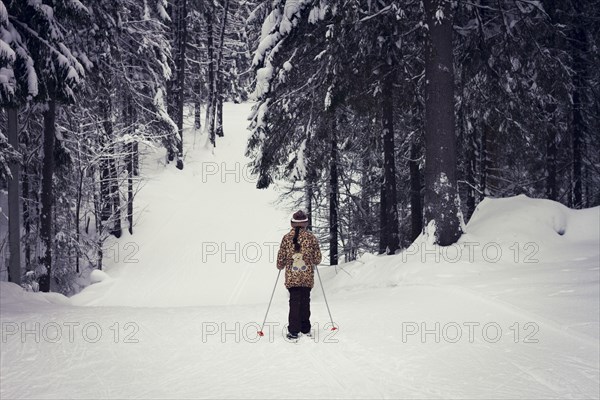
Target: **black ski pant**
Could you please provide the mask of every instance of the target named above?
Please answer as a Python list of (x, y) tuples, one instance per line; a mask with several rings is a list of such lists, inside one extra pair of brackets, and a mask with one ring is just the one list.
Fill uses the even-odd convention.
[(310, 318), (310, 295), (311, 287), (290, 287), (288, 289), (290, 294), (289, 305), (288, 331), (292, 334), (297, 334), (300, 332), (305, 333), (309, 333), (311, 329)]

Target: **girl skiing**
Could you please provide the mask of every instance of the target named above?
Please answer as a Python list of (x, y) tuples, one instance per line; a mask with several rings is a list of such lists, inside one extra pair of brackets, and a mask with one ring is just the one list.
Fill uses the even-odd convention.
[(322, 257), (318, 242), (314, 235), (306, 229), (308, 225), (308, 216), (301, 209), (293, 214), (291, 221), (292, 230), (283, 237), (278, 253), (277, 262), (277, 269), (285, 269), (285, 286), (289, 291), (290, 297), (289, 301), (288, 340), (297, 339), (300, 333), (310, 335), (311, 328), (310, 319), (310, 292), (314, 284), (314, 267), (320, 263)]

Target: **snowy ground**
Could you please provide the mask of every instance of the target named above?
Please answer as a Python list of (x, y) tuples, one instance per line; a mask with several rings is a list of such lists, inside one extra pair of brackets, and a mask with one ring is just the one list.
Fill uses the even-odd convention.
[(107, 262), (106, 275), (94, 274), (99, 281), (71, 299), (55, 294), (24, 293), (14, 285), (1, 282), (0, 309), (2, 336), (0, 359), (0, 398), (502, 398), (598, 398), (600, 378), (599, 316), (600, 312), (600, 208), (574, 212), (554, 202), (519, 197), (481, 202), (459, 245), (444, 249), (429, 246), (425, 237), (397, 257), (366, 255), (356, 262), (335, 268), (321, 267), (322, 277), (338, 332), (324, 329), (329, 319), (319, 284), (313, 291), (312, 312), (318, 335), (290, 345), (282, 336), (287, 316), (287, 293), (279, 281), (265, 336), (259, 340), (256, 334), (277, 274), (271, 259), (288, 223), (289, 213), (274, 206), (275, 190), (258, 191), (243, 167), (247, 105), (225, 105), (226, 134), (213, 155), (204, 150), (201, 136), (186, 135), (186, 165), (183, 171), (160, 165), (160, 154), (145, 156), (144, 172), (152, 178), (137, 198), (139, 218), (133, 235), (108, 244), (115, 255)]

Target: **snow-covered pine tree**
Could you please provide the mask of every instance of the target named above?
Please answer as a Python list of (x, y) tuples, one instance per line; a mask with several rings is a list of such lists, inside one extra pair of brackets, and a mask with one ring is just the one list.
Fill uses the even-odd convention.
[[(352, 119), (355, 124), (341, 124), (339, 131), (344, 133), (344, 153), (340, 154), (339, 161), (343, 166), (345, 157), (354, 158), (359, 151), (368, 153), (375, 150), (371, 135), (364, 135), (365, 130), (376, 132), (369, 126), (374, 122), (378, 124), (378, 135), (384, 131), (382, 104), (388, 104), (387, 110), (393, 109), (393, 94), (383, 101), (379, 94), (386, 82), (391, 91), (392, 87), (386, 79), (396, 76), (396, 68), (384, 67), (389, 64), (399, 65), (401, 51), (396, 51), (402, 27), (390, 30), (386, 28), (397, 21), (404, 10), (394, 3), (374, 5), (356, 2), (351, 8), (331, 3), (327, 5), (317, 2), (292, 5), (281, 1), (265, 19), (254, 63), (259, 67), (255, 94), (261, 100), (255, 109), (253, 124), (254, 133), (248, 146), (251, 152), (259, 147), (254, 165), (259, 175), (259, 188), (268, 185), (272, 179), (286, 177), (286, 171), (294, 171), (295, 161), (308, 158), (290, 156), (291, 162), (286, 159), (296, 140), (302, 141), (304, 137), (298, 127), (310, 124), (317, 127), (325, 112), (318, 109), (321, 101), (328, 105), (334, 97), (337, 104), (345, 105), (343, 113)], [(381, 233), (393, 245), (384, 244), (382, 249), (398, 248), (398, 224), (395, 199), (391, 201), (392, 206), (386, 209), (383, 201), (378, 201), (383, 211), (377, 220), (384, 227), (389, 226), (389, 235), (384, 235), (385, 229), (374, 230), (364, 208), (359, 207), (352, 211), (350, 207), (356, 207), (355, 194), (350, 190), (343, 194), (351, 202), (341, 201), (339, 205), (348, 207), (341, 215), (355, 215), (343, 222), (346, 226), (340, 226), (341, 240), (350, 239), (350, 232), (362, 223), (365, 231)], [(383, 144), (379, 148), (382, 153), (374, 158), (382, 160), (371, 165), (381, 164), (378, 177), (370, 177), (365, 181), (389, 185), (388, 195), (394, 198), (397, 193), (395, 167), (393, 117), (387, 119), (387, 174), (393, 178), (383, 179)], [(329, 145), (318, 140), (312, 140), (302, 145), (305, 154), (317, 153), (320, 146)], [(342, 179), (356, 180), (356, 172), (339, 169)], [(290, 15), (294, 20), (288, 33), (288, 22)], [(373, 167), (365, 166), (369, 175), (374, 171)], [(305, 11), (295, 14), (290, 11), (300, 8)], [(370, 157), (358, 156), (368, 164)], [(255, 13), (264, 12), (264, 7), (258, 7)], [(335, 11), (326, 16), (330, 6)], [(314, 192), (315, 185), (311, 183), (308, 187)], [(346, 254), (354, 254), (355, 250), (349, 250)], [(289, 168), (277, 169), (285, 164)], [(294, 139), (296, 131), (300, 136)]]
[[(571, 3), (548, 1), (532, 4), (480, 0), (457, 8), (456, 30), (461, 38), (457, 42), (455, 67), (457, 71), (459, 100), (457, 104), (459, 148), (465, 151), (459, 153), (459, 183), (467, 217), (473, 212), (476, 202), (486, 196), (506, 196), (523, 193), (533, 197), (543, 196), (572, 204), (570, 195), (574, 187), (572, 173), (564, 174), (576, 164), (571, 156), (578, 151), (578, 145), (572, 143), (571, 102), (573, 90), (571, 64), (573, 48), (569, 42), (572, 20), (569, 16), (576, 14)], [(590, 8), (578, 22), (585, 21), (586, 31), (593, 31), (594, 11)], [(578, 108), (586, 114), (588, 122), (593, 120), (593, 101), (586, 101), (585, 106)], [(593, 99), (588, 88), (594, 84), (584, 84), (587, 99)], [(591, 156), (579, 156), (580, 161)]]
[[(598, 152), (589, 149), (597, 149), (598, 135), (591, 132), (597, 132), (600, 125), (599, 109), (600, 99), (598, 88), (599, 76), (598, 72), (599, 58), (598, 53), (600, 26), (600, 1), (569, 1), (556, 4), (556, 14), (562, 18), (557, 21), (555, 26), (559, 33), (566, 35), (567, 39), (563, 44), (570, 52), (571, 84), (569, 93), (572, 100), (572, 118), (569, 122), (571, 126), (572, 176), (572, 187), (569, 193), (570, 203), (574, 208), (588, 207), (592, 204), (596, 204), (600, 198), (600, 192), (598, 184), (600, 180), (600, 173)], [(564, 19), (567, 23), (567, 29), (561, 23)]]
[(203, 34), (206, 38), (206, 66), (205, 70), (206, 92), (208, 93), (205, 131), (208, 135), (210, 146), (216, 146), (216, 137), (224, 137), (223, 124), (223, 102), (227, 100), (238, 102), (247, 99), (247, 88), (250, 82), (251, 75), (249, 73), (251, 59), (246, 21), (251, 11), (252, 1), (244, 1), (220, 0), (205, 4), (204, 11), (206, 29)]
[[(78, 290), (73, 284), (81, 262), (102, 268), (102, 243), (110, 232), (117, 234), (121, 229), (121, 214), (127, 210), (130, 231), (133, 223), (132, 211), (138, 172), (137, 161), (140, 142), (151, 141), (155, 143), (176, 144), (177, 128), (166, 111), (164, 100), (165, 82), (170, 75), (170, 47), (166, 37), (165, 22), (167, 18), (165, 0), (122, 2), (102, 1), (83, 3), (76, 1), (58, 1), (51, 7), (44, 2), (28, 4), (21, 2), (8, 3), (3, 27), (12, 34), (1, 36), (16, 55), (9, 65), (15, 79), (2, 86), (3, 94), (7, 93), (23, 99), (19, 115), (21, 130), (19, 151), (23, 154), (22, 185), (25, 265), (28, 269), (35, 270), (49, 247), (52, 258), (51, 278), (43, 277), (44, 283), (66, 293)], [(56, 112), (44, 105), (54, 80), (63, 86), (55, 84)], [(40, 157), (37, 151), (43, 144), (53, 147), (53, 157)], [(43, 182), (53, 182), (54, 190), (51, 197), (47, 188), (40, 189)], [(44, 126), (56, 131), (44, 143)], [(34, 274), (28, 273), (26, 283), (35, 288)], [(39, 209), (47, 215), (48, 208), (53, 212), (49, 221), (43, 219)], [(51, 245), (40, 249), (40, 238)], [(60, 107), (60, 102), (72, 103), (67, 107)], [(46, 168), (44, 164), (51, 162), (54, 168)], [(127, 206), (120, 200), (127, 197)], [(3, 126), (6, 119), (0, 117)]]
[[(85, 159), (89, 159), (86, 175), (97, 176), (90, 184), (92, 189), (87, 199), (89, 206), (83, 206), (95, 210), (96, 236), (94, 240), (96, 267), (102, 268), (103, 244), (108, 234), (119, 235), (121, 228), (121, 214), (126, 212), (129, 232), (133, 232), (133, 204), (139, 172), (138, 162), (140, 142), (151, 142), (164, 145), (170, 152), (176, 152), (178, 140), (177, 126), (167, 112), (165, 100), (166, 82), (171, 76), (171, 69), (167, 62), (171, 57), (165, 22), (169, 21), (165, 0), (140, 3), (134, 0), (116, 3), (105, 1), (95, 2), (89, 7), (93, 10), (94, 24), (84, 33), (90, 53), (90, 69), (86, 96), (81, 99), (77, 111), (79, 119), (96, 127), (97, 141), (80, 154)], [(126, 208), (121, 203), (121, 192), (126, 192)], [(106, 118), (97, 118), (104, 114)]]
[(74, 49), (66, 45), (66, 30), (76, 27), (83, 22), (88, 15), (88, 9), (77, 0), (61, 0), (52, 4), (12, 1), (5, 4), (0, 14), (4, 14), (2, 19), (9, 29), (3, 37), (12, 50), (19, 55), (13, 68), (9, 70), (11, 77), (17, 82), (3, 87), (2, 93), (11, 96), (11, 85), (13, 96), (17, 95), (12, 101), (17, 102), (28, 96), (19, 96), (16, 91), (28, 94), (35, 102), (45, 104), (43, 114), (44, 122), (40, 230), (40, 236), (43, 247), (41, 251), (42, 255), (36, 273), (40, 277), (39, 288), (43, 291), (49, 291), (53, 264), (52, 253), (54, 241), (53, 219), (54, 195), (52, 180), (54, 175), (55, 157), (56, 114), (58, 105), (72, 102), (74, 98), (74, 90), (80, 85), (85, 74), (83, 66), (73, 54)]
[[(19, 56), (23, 65), (33, 62), (20, 38), (11, 36), (9, 31), (12, 27), (6, 7), (1, 3), (0, 8), (0, 65), (2, 65), (0, 85), (0, 104), (6, 111), (6, 125), (7, 136), (0, 130), (0, 179), (7, 182), (8, 196), (9, 233), (8, 246), (10, 256), (7, 269), (9, 281), (20, 284), (22, 271), (21, 270), (20, 204), (20, 164), (21, 159), (18, 149), (18, 111), (19, 103), (24, 103), (23, 92), (32, 95), (37, 94), (37, 85), (20, 87), (28, 82), (22, 79), (16, 82), (14, 68)], [(27, 75), (30, 71), (25, 70), (23, 75)]]

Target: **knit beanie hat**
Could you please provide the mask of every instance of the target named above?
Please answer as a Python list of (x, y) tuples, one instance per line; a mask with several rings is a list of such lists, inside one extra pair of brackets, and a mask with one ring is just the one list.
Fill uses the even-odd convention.
[(293, 214), (291, 221), (293, 223), (297, 223), (308, 222), (308, 217), (305, 213), (304, 211), (300, 210)]

